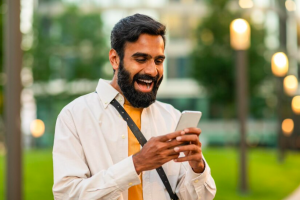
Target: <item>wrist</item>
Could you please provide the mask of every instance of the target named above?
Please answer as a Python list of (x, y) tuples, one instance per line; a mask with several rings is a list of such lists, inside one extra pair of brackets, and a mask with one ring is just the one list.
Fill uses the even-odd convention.
[(203, 173), (205, 169), (205, 163), (203, 159), (202, 159), (199, 165), (200, 166), (194, 167), (192, 167), (192, 170), (196, 173)]
[(142, 171), (142, 166), (140, 161), (138, 153), (136, 155), (135, 153), (132, 157), (134, 166), (137, 174), (139, 175), (143, 170)]

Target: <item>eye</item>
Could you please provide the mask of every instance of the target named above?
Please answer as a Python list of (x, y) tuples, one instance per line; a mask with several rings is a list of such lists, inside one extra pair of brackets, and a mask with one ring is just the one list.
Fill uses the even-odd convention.
[(156, 61), (155, 59), (155, 64), (158, 65), (162, 64), (164, 60), (165, 59), (157, 59)]
[(146, 58), (140, 58), (135, 60), (140, 63), (144, 63), (146, 60)]

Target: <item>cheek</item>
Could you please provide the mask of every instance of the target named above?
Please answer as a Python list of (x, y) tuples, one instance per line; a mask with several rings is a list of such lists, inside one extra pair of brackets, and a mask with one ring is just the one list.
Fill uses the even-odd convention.
[(158, 67), (157, 69), (160, 79), (163, 75), (164, 70), (163, 66), (162, 67)]

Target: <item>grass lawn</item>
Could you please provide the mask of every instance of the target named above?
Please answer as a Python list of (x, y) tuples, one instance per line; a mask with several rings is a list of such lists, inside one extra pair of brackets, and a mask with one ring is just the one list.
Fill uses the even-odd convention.
[(286, 155), (286, 159), (284, 163), (280, 164), (277, 161), (277, 157), (276, 150), (272, 149), (251, 149), (248, 157), (249, 169), (249, 192), (246, 194), (241, 194), (238, 189), (238, 160), (239, 156), (237, 150), (232, 148), (211, 148), (204, 150), (203, 149), (205, 157), (211, 168), (213, 177), (217, 186), (217, 191), (216, 200), (242, 200), (240, 199), (279, 200), (285, 198), (300, 185), (300, 152), (288, 152)]
[[(300, 185), (300, 152), (287, 152), (286, 161), (282, 164), (278, 164), (277, 159), (276, 151), (268, 149), (251, 149), (249, 155), (249, 185), (250, 189), (247, 194), (240, 194), (237, 189), (238, 181), (238, 157), (237, 150), (230, 148), (209, 148), (203, 150), (205, 157), (211, 168), (217, 187), (217, 195), (215, 199), (220, 200), (251, 199), (276, 200), (282, 199), (288, 195)], [(52, 188), (53, 179), (51, 150), (37, 150), (33, 151), (25, 151), (23, 160), (24, 170), (24, 192), (25, 200), (53, 199), (51, 188)], [(4, 199), (4, 156), (0, 156), (0, 199)]]
[[(24, 183), (23, 187), (24, 191), (24, 200), (48, 200), (53, 199), (52, 191), (53, 179), (53, 173), (52, 154), (51, 150), (34, 150), (26, 151), (23, 156), (23, 171)], [(0, 199), (5, 199), (4, 190), (5, 177), (4, 168), (5, 168), (4, 157), (0, 155), (0, 178), (1, 176), (0, 185)]]

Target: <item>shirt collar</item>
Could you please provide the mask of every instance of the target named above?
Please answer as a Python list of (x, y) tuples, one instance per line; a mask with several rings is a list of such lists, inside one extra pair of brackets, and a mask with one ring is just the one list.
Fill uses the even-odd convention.
[(108, 106), (112, 100), (115, 99), (122, 105), (124, 104), (124, 98), (115, 88), (111, 86), (109, 81), (108, 80), (100, 79), (97, 86), (96, 91), (101, 100), (102, 103), (105, 109)]

